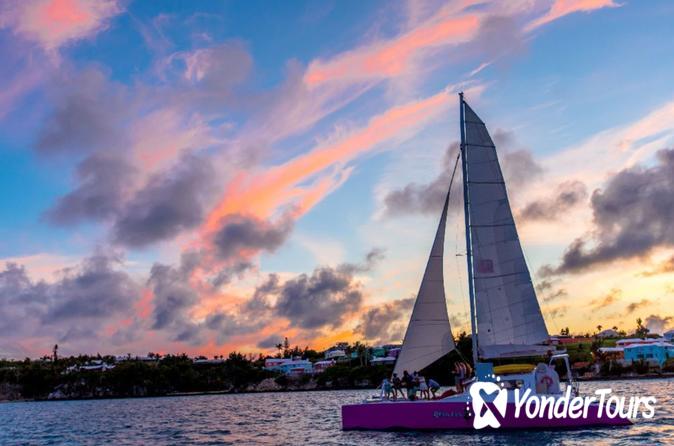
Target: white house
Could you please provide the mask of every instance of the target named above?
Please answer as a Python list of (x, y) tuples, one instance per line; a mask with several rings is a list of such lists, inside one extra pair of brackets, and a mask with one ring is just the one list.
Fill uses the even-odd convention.
[(313, 364), (313, 369), (314, 373), (321, 373), (327, 369), (328, 368), (335, 365), (337, 363), (333, 360), (325, 360), (323, 361), (318, 361)]
[(386, 356), (388, 357), (380, 357), (372, 359), (370, 362), (371, 365), (380, 365), (395, 364), (396, 361), (396, 357)]
[(615, 338), (619, 337), (619, 333), (615, 330), (611, 329), (607, 329), (602, 331), (597, 334), (597, 337), (602, 338)]
[(113, 369), (116, 366), (113, 364), (109, 364), (101, 360), (92, 360), (82, 365), (73, 365), (67, 368), (64, 373), (68, 373), (80, 371), (84, 370), (87, 371), (105, 371)]
[(655, 344), (664, 342), (668, 341), (664, 338), (648, 338), (644, 339), (640, 338), (629, 338), (627, 339), (621, 339), (616, 342), (616, 346), (621, 347), (625, 347), (629, 345), (648, 344)]
[(664, 332), (663, 337), (666, 339), (671, 342), (674, 341), (674, 329)]
[(336, 349), (332, 349), (334, 350), (330, 350), (326, 351), (324, 356), (326, 361), (327, 360), (341, 358), (347, 356), (345, 351), (344, 350)]

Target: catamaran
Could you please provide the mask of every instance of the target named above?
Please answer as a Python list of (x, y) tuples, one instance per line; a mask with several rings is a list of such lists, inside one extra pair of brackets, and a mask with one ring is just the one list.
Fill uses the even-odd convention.
[[(521, 406), (517, 409), (518, 398), (525, 394), (553, 405), (560, 399), (578, 396), (578, 388), (573, 379), (567, 353), (554, 352), (518, 236), (495, 146), (484, 123), (466, 102), (460, 92), (460, 153), (462, 173), (468, 286), (470, 306), (472, 348), (475, 376), (462, 393), (434, 400), (377, 400), (342, 406), (343, 429), (468, 429), (485, 427), (511, 429), (552, 428), (631, 424), (628, 418), (620, 416), (609, 417), (597, 403), (588, 403), (581, 416), (530, 416)], [(397, 375), (420, 370), (455, 349), (445, 300), (443, 267), (444, 241), (451, 187), (456, 169), (456, 165), (443, 206), (438, 227), (407, 330), (394, 369)], [(494, 367), (490, 359), (547, 356), (548, 363)], [(566, 367), (566, 382), (563, 387), (553, 364), (562, 362)], [(491, 402), (485, 390), (498, 389), (498, 395)]]

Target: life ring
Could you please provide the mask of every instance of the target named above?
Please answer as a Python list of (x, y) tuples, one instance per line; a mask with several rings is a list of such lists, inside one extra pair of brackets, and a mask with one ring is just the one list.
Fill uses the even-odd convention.
[(552, 378), (550, 376), (546, 375), (544, 375), (540, 380), (539, 382), (547, 387), (550, 387), (553, 383), (554, 382)]

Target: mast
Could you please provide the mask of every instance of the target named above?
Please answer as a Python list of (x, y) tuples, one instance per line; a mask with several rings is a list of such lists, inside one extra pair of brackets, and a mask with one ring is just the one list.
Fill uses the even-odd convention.
[(460, 101), (460, 121), (461, 143), (460, 149), (461, 153), (463, 181), (464, 211), (466, 246), (467, 271), (469, 295), (471, 326), (471, 331), (473, 366), (476, 367), (478, 362), (478, 346), (476, 320), (474, 284), (473, 275), (473, 263), (471, 245), (471, 239), (469, 209), (468, 174), (466, 153), (464, 105), (463, 91), (459, 93)]

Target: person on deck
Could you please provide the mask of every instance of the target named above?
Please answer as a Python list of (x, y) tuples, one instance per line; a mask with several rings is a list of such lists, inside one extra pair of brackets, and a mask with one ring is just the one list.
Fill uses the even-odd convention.
[(407, 392), (407, 399), (410, 400), (414, 400), (415, 394), (414, 377), (405, 370), (403, 373), (403, 379), (402, 377), (403, 386), (406, 388)]
[(438, 382), (431, 378), (428, 381), (428, 386), (432, 395), (432, 398), (435, 399), (437, 398), (436, 393), (440, 388), (440, 386)]
[(456, 388), (458, 393), (462, 393), (465, 389), (464, 388), (464, 381), (469, 377), (472, 372), (472, 368), (464, 361), (456, 362), (454, 371), (455, 375), (455, 382)]
[(386, 400), (390, 399), (391, 395), (392, 388), (391, 383), (387, 378), (384, 378), (381, 385), (381, 397)]
[(393, 376), (392, 380), (393, 394), (393, 399), (397, 401), (397, 396), (399, 391), (402, 399), (404, 399), (404, 393), (402, 389), (402, 382), (400, 378), (397, 373), (394, 373)]
[[(417, 371), (414, 371), (412, 375), (412, 400), (416, 400), (417, 398), (417, 394), (419, 390), (420, 383), (419, 379), (419, 375)], [(408, 392), (408, 396), (409, 398), (409, 394)]]
[(422, 399), (430, 399), (430, 394), (428, 389), (428, 385), (425, 378), (421, 375), (418, 375), (418, 380), (420, 393)]

